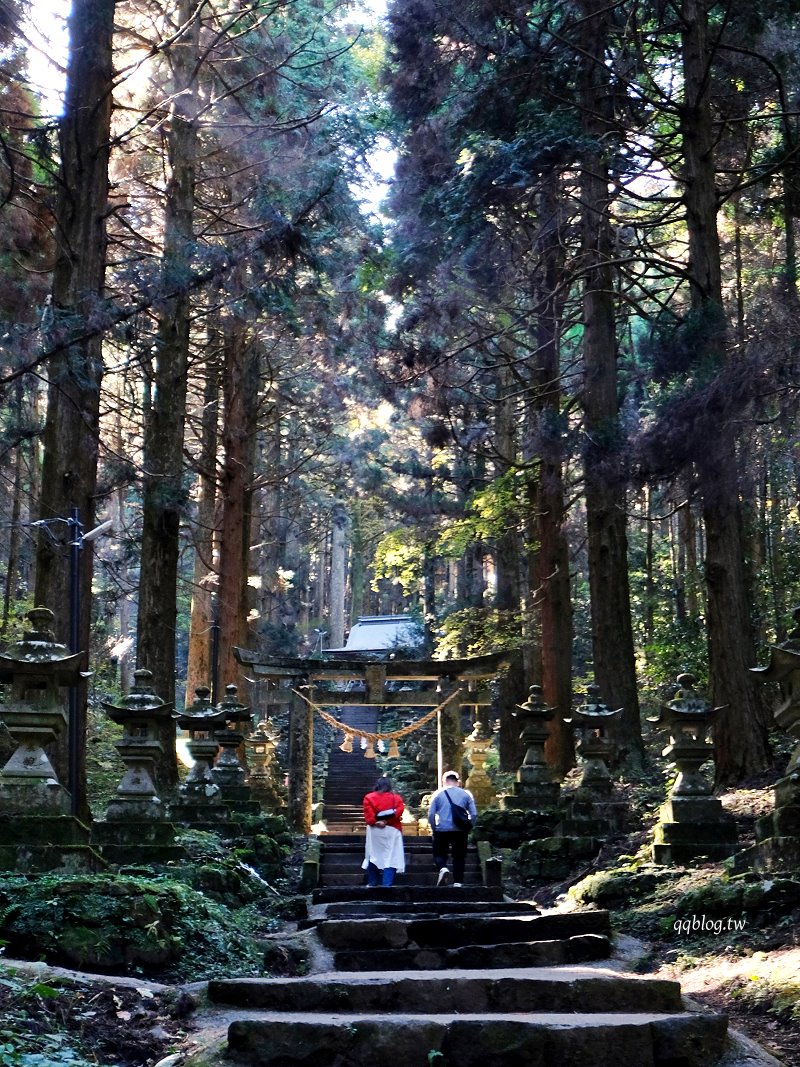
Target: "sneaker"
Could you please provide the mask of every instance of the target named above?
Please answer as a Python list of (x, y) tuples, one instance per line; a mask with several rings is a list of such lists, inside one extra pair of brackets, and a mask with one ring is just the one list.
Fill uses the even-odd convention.
[(456, 882), (454, 882), (453, 885), (454, 888), (460, 888), (462, 887), (462, 883)]
[(451, 875), (449, 870), (446, 866), (440, 869), (437, 881), (437, 886), (450, 885)]

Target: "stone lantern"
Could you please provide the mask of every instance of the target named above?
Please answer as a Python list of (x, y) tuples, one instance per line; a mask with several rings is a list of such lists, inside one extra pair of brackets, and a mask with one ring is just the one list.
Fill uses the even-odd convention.
[(554, 808), (558, 802), (561, 784), (554, 780), (545, 758), (545, 744), (549, 735), (548, 723), (554, 718), (557, 709), (549, 707), (544, 703), (542, 686), (532, 684), (526, 701), (516, 707), (512, 714), (522, 725), (520, 739), (526, 748), (522, 763), (517, 773), (513, 796), (504, 798), (503, 806), (521, 808)]
[[(220, 750), (211, 773), (212, 780), (219, 785), (224, 797), (228, 800), (228, 793), (233, 790), (245, 790), (246, 771), (239, 758), (238, 751), (244, 742), (244, 729), (250, 726), (252, 718), (249, 708), (237, 701), (237, 685), (229, 684), (226, 688), (225, 698), (217, 705), (217, 710), (225, 714), (225, 727), (214, 734)], [(239, 799), (248, 799), (248, 795), (242, 795)]]
[(653, 856), (656, 863), (689, 863), (698, 859), (718, 860), (726, 858), (736, 851), (737, 843), (735, 820), (723, 808), (720, 801), (713, 796), (710, 782), (701, 772), (701, 767), (713, 758), (714, 752), (710, 732), (718, 714), (724, 708), (715, 708), (694, 690), (695, 678), (690, 674), (680, 674), (677, 679), (678, 688), (672, 700), (661, 706), (658, 718), (649, 721), (669, 731), (670, 742), (662, 754), (672, 760), (679, 771), (668, 800), (661, 808), (654, 834)]
[(0, 681), (11, 686), (5, 704), (0, 707), (0, 714), (12, 738), (13, 752), (0, 773), (0, 869), (14, 869), (26, 872), (52, 871), (89, 872), (104, 869), (105, 861), (89, 844), (89, 828), (71, 814), (71, 797), (59, 780), (47, 752), (48, 748), (62, 740), (67, 733), (68, 716), (59, 694), (59, 688), (78, 685), (82, 653), (71, 653), (54, 639), (52, 611), (39, 607), (27, 613), (31, 628), (25, 632), (22, 640), (0, 655)]
[(134, 674), (134, 686), (119, 706), (104, 701), (102, 706), (111, 720), (123, 727), (123, 737), (114, 744), (125, 766), (124, 775), (106, 809), (104, 820), (95, 822), (92, 829), (93, 842), (98, 845), (106, 858), (116, 863), (157, 863), (181, 857), (184, 853), (174, 845), (174, 828), (166, 819), (164, 807), (157, 793), (153, 772), (155, 762), (163, 749), (160, 738), (164, 726), (178, 718), (171, 704), (167, 704), (151, 689), (152, 672), (139, 668)]
[(226, 711), (214, 706), (211, 702), (209, 687), (201, 686), (195, 691), (195, 700), (178, 715), (177, 722), (181, 729), (188, 731), (190, 737), (187, 747), (194, 762), (185, 780), (179, 788), (179, 799), (170, 805), (170, 817), (176, 822), (197, 826), (208, 824), (218, 824), (229, 820), (230, 812), (223, 804), (219, 786), (212, 780), (211, 769), (219, 749), (216, 735), (226, 727)]
[(479, 811), (484, 810), (497, 802), (494, 788), (485, 767), (489, 751), (493, 744), (493, 737), (482, 716), (478, 713), (474, 719), (472, 732), (465, 739), (465, 747), (470, 766), (470, 771), (465, 785), (472, 793)]
[(600, 838), (623, 827), (627, 814), (626, 802), (613, 797), (613, 783), (608, 764), (615, 752), (615, 744), (608, 732), (610, 726), (622, 712), (622, 708), (611, 710), (601, 701), (599, 685), (591, 684), (587, 687), (586, 702), (573, 710), (570, 718), (564, 721), (572, 726), (576, 739), (576, 752), (584, 761), (580, 783), (567, 801), (560, 831), (563, 836), (586, 838)]
[(154, 782), (153, 771), (155, 761), (162, 748), (159, 738), (159, 726), (178, 718), (171, 704), (167, 704), (151, 689), (152, 671), (139, 669), (134, 672), (134, 684), (129, 695), (125, 697), (120, 707), (104, 701), (101, 706), (112, 721), (123, 727), (123, 737), (114, 744), (125, 766), (125, 773), (116, 790), (115, 798), (110, 801), (105, 814), (106, 820), (129, 819), (164, 819), (164, 810)]
[[(738, 858), (743, 869), (748, 864), (763, 870), (797, 870), (800, 866), (800, 744), (798, 743), (791, 754), (785, 774), (774, 786), (774, 811), (756, 821), (756, 845)], [(770, 648), (770, 662), (765, 668), (751, 668), (751, 672), (759, 676), (765, 682), (777, 682), (780, 687), (780, 702), (774, 712), (775, 722), (796, 740), (800, 742), (800, 608), (792, 612), (795, 625), (784, 642)]]
[(245, 740), (250, 757), (250, 767), (249, 782), (251, 794), (266, 812), (276, 813), (286, 805), (279, 785), (276, 750), (280, 738), (280, 734), (272, 719), (268, 718), (257, 723), (253, 731)]
[(695, 679), (691, 674), (680, 674), (677, 679), (678, 688), (672, 700), (661, 706), (659, 717), (648, 721), (669, 731), (670, 743), (661, 754), (672, 759), (678, 770), (678, 775), (671, 791), (671, 796), (709, 796), (712, 791), (709, 780), (700, 773), (700, 768), (714, 756), (713, 744), (709, 736), (713, 722), (721, 708), (713, 708), (707, 700), (694, 691)]
[(218, 710), (223, 711), (226, 718), (226, 726), (214, 735), (221, 749), (211, 772), (211, 778), (219, 787), (224, 802), (237, 814), (261, 814), (260, 804), (253, 797), (250, 785), (246, 782), (247, 772), (238, 755), (243, 749), (246, 731), (252, 720), (251, 709), (238, 701), (236, 684), (228, 684), (226, 688), (226, 696), (217, 706)]
[(600, 699), (600, 689), (595, 683), (587, 686), (587, 701), (572, 711), (572, 718), (564, 721), (572, 725), (576, 738), (576, 751), (585, 762), (577, 792), (604, 795), (609, 795), (613, 788), (613, 782), (607, 765), (614, 754), (614, 744), (608, 733), (608, 728), (622, 712), (623, 708), (611, 710)]
[(60, 688), (78, 685), (83, 653), (70, 653), (64, 645), (56, 643), (52, 629), (54, 616), (47, 608), (38, 607), (27, 613), (32, 628), (25, 632), (22, 640), (0, 655), (0, 680), (11, 684), (11, 691), (0, 712), (16, 747), (0, 773), (0, 811), (24, 814), (69, 814), (71, 809), (70, 795), (59, 780), (45, 749), (64, 738), (67, 731), (68, 717), (59, 692)]

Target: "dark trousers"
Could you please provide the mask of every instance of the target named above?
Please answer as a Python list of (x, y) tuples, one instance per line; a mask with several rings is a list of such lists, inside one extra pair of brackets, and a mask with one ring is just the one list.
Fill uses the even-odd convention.
[(452, 848), (452, 873), (454, 882), (463, 883), (465, 864), (469, 835), (468, 831), (434, 831), (432, 837), (434, 861), (438, 870), (448, 865), (448, 854)]

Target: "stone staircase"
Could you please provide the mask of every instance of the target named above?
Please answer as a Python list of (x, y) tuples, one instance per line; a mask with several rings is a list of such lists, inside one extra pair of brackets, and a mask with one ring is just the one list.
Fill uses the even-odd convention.
[[(245, 978), (209, 982), (210, 1011), (227, 1020), (226, 1036), (197, 1056), (196, 1067), (497, 1067), (717, 1067), (727, 1038), (725, 1017), (685, 1009), (677, 982), (617, 973), (607, 962), (611, 949), (608, 912), (541, 913), (532, 903), (505, 900), (501, 888), (482, 886), (476, 853), (469, 854), (464, 887), (437, 888), (430, 838), (416, 836), (416, 825), (408, 825), (405, 839), (407, 869), (392, 888), (365, 888), (361, 867), (364, 845), (362, 798), (379, 777), (374, 761), (366, 760), (356, 744), (353, 754), (332, 750), (325, 798), (319, 885), (295, 934), (309, 953), (312, 972), (303, 977)], [(342, 709), (342, 720), (374, 733), (377, 720), (372, 708)]]
[[(361, 866), (364, 857), (365, 835), (362, 797), (372, 790), (380, 774), (374, 760), (366, 759), (356, 739), (353, 753), (344, 753), (335, 743), (329, 755), (326, 782), (323, 798), (323, 821), (326, 828), (320, 836), (321, 850), (319, 884), (326, 887), (345, 886), (355, 887), (363, 884), (365, 876)], [(419, 836), (416, 821), (404, 823), (404, 846), (406, 858), (406, 872), (397, 876), (396, 885), (435, 885), (438, 874), (432, 859), (432, 844), (430, 836)], [(378, 711), (371, 707), (343, 707), (336, 713), (341, 721), (355, 728), (375, 733), (378, 727)], [(473, 846), (468, 853), (464, 881), (469, 884), (480, 884), (482, 877), (477, 852)]]
[[(323, 798), (323, 816), (327, 834), (352, 834), (359, 831), (363, 832), (363, 796), (373, 789), (380, 773), (375, 760), (366, 758), (356, 738), (353, 753), (344, 753), (335, 742), (329, 754), (325, 788)], [(343, 707), (337, 710), (337, 719), (352, 727), (374, 733), (378, 724), (378, 710), (373, 707)]]
[[(364, 858), (365, 836), (363, 832), (351, 834), (322, 835), (319, 883), (322, 888), (362, 886), (366, 873), (360, 868)], [(438, 871), (433, 861), (431, 836), (413, 836), (413, 826), (410, 833), (404, 829), (404, 844), (406, 871), (396, 876), (395, 885), (400, 886), (412, 885), (432, 887), (436, 883)], [(468, 851), (465, 869), (465, 885), (479, 885), (482, 880), (480, 863), (475, 845), (471, 845)]]
[(477, 887), (458, 890), (406, 886), (371, 890), (342, 887), (316, 890), (303, 929), (316, 942), (318, 970), (304, 977), (210, 981), (209, 996), (214, 1005), (228, 1007), (227, 1040), (203, 1064), (245, 1064), (260, 1067), (455, 1067), (567, 1067), (711, 1067), (721, 1062), (727, 1026), (724, 1017), (685, 1009), (677, 982), (618, 973), (602, 963), (610, 952), (608, 912), (541, 913), (531, 904), (505, 901), (500, 891)]

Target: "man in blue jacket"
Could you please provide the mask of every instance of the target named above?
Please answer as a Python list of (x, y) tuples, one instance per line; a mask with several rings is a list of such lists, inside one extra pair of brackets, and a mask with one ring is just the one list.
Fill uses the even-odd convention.
[[(463, 884), (466, 855), (470, 831), (477, 821), (477, 811), (473, 794), (459, 785), (459, 775), (454, 771), (447, 771), (443, 776), (443, 788), (436, 792), (431, 801), (428, 817), (432, 831), (434, 860), (439, 870), (437, 886), (449, 885), (451, 878), (451, 872), (448, 866), (448, 854), (452, 848), (453, 884), (457, 888)], [(463, 826), (463, 813), (458, 809), (466, 809), (469, 815), (469, 823)]]

